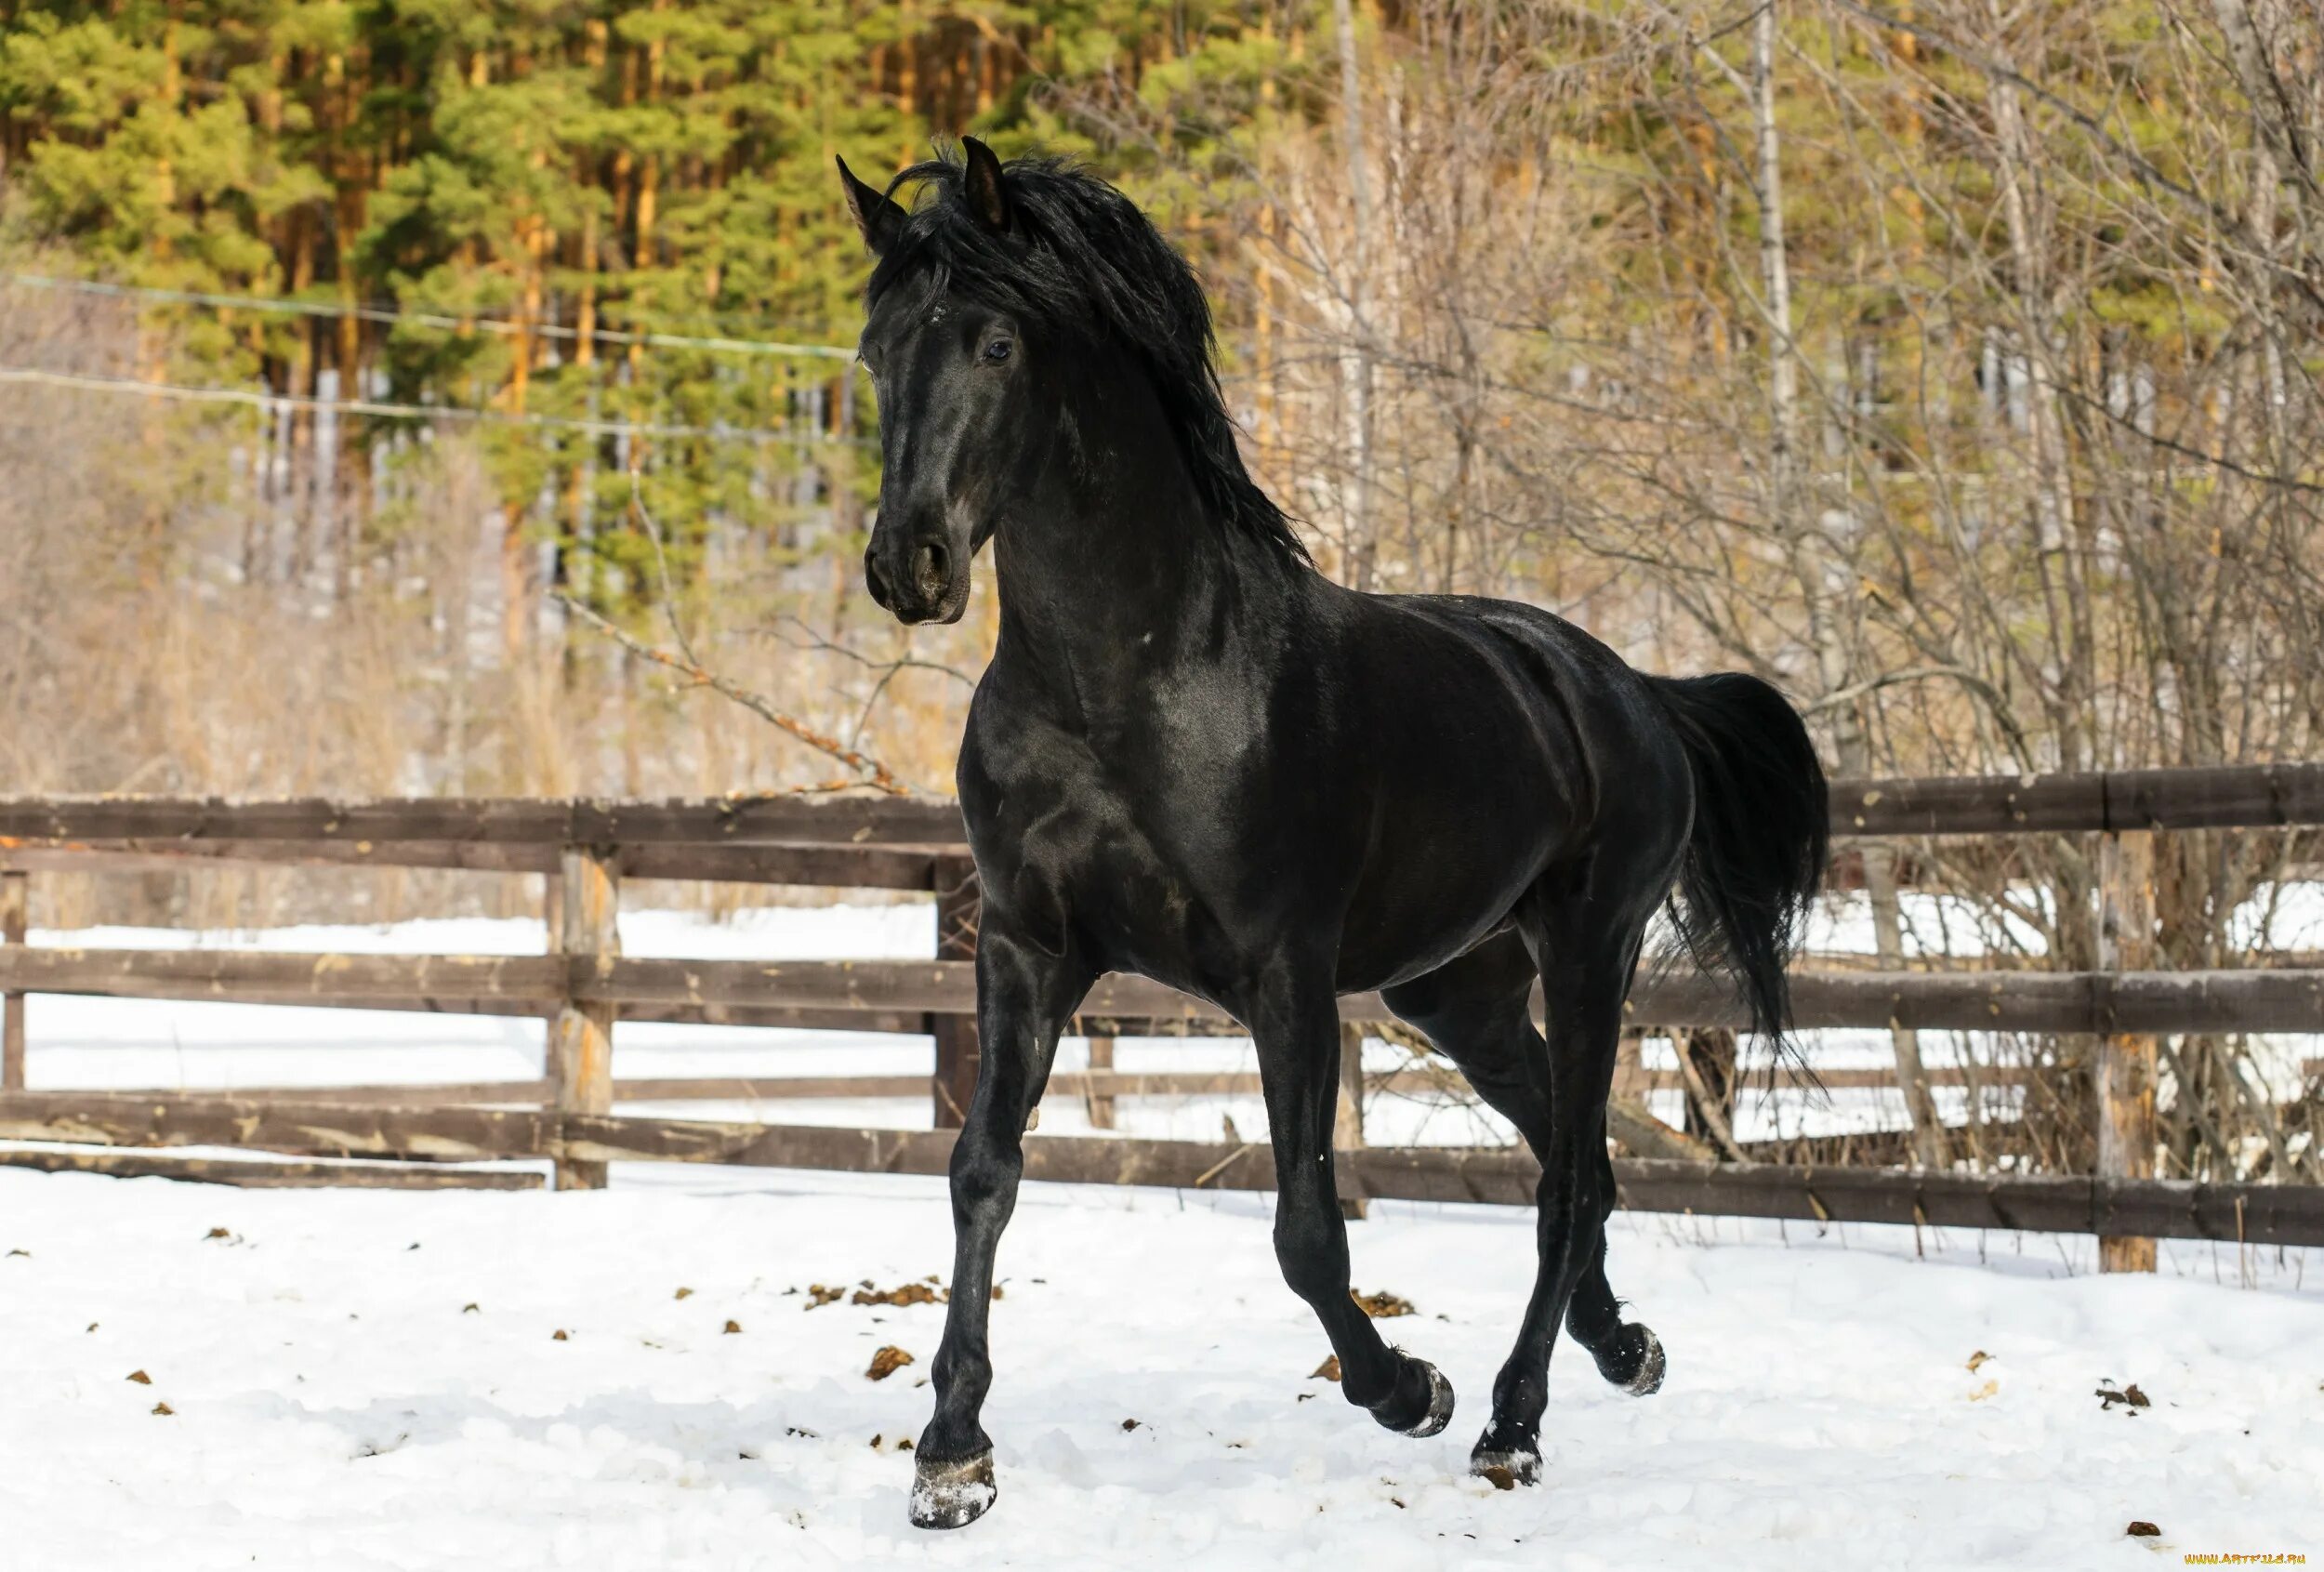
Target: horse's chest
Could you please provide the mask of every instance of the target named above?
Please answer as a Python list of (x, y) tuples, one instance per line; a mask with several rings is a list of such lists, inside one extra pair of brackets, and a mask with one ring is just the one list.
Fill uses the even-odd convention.
[(1070, 932), (1103, 968), (1181, 976), (1221, 944), (1221, 907), (1233, 905), (1232, 875), (1241, 859), (1208, 812), (1149, 813), (1109, 767), (1083, 749), (1028, 747), (973, 786), (964, 772), (963, 799), (988, 904), (1046, 940), (1063, 940)]

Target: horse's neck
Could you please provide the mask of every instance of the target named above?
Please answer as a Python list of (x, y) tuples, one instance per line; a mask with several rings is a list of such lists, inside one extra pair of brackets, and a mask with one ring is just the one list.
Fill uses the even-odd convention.
[(1141, 695), (1192, 666), (1215, 670), (1247, 657), (1259, 625), (1279, 626), (1296, 586), (1262, 547), (1239, 539), (1233, 528), (1209, 516), (1167, 428), (1081, 432), (1076, 462), (1055, 465), (1040, 506), (1005, 522), (994, 542), (1004, 648), (1076, 709), (1091, 712), (1138, 705)]

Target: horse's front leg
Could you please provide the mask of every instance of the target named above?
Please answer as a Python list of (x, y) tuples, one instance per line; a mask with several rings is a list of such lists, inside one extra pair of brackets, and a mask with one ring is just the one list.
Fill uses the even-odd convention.
[(1276, 1173), (1275, 1249), (1286, 1282), (1315, 1313), (1340, 1365), (1342, 1394), (1389, 1429), (1418, 1437), (1435, 1435), (1449, 1422), (1455, 1401), (1450, 1384), (1433, 1365), (1388, 1345), (1353, 1295), (1345, 1222), (1338, 1197), (1331, 1140), (1337, 1103), (1340, 1044), (1337, 1003), (1328, 967), (1267, 985), (1247, 1008), (1261, 1070)]
[(979, 1420), (991, 1378), (987, 1333), (996, 1250), (1014, 1206), (1023, 1168), (1022, 1135), (1047, 1083), (1059, 1034), (1093, 980), (1074, 957), (1050, 954), (1014, 933), (988, 903), (982, 920), (976, 960), (981, 1063), (977, 1082), (949, 1168), (957, 1256), (944, 1336), (933, 1366), (936, 1408), (918, 1445), (909, 1515), (916, 1526), (931, 1528), (961, 1527), (988, 1510), (997, 1493), (989, 1441)]

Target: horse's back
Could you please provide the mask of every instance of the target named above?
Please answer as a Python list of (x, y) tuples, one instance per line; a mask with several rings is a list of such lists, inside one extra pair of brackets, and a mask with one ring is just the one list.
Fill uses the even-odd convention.
[[(1542, 772), (1557, 778), (1556, 794), (1571, 831), (1580, 837), (1604, 828), (1608, 814), (1620, 819), (1640, 790), (1686, 779), (1684, 748), (1648, 680), (1596, 637), (1553, 613), (1521, 602), (1477, 596), (1364, 596), (1371, 637), (1397, 639), (1394, 629), (1423, 626), (1495, 674), (1498, 692), (1476, 695), (1485, 707), (1504, 708), (1511, 717), (1502, 741), (1505, 753), (1535, 756)], [(1409, 702), (1436, 707), (1448, 703), (1454, 680), (1440, 671), (1412, 685), (1435, 691), (1409, 695)]]

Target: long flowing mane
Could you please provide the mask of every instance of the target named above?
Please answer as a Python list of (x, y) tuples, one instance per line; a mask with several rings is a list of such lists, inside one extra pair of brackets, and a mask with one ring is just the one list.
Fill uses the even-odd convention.
[(1063, 159), (1026, 156), (1004, 166), (1012, 228), (997, 235), (973, 218), (964, 196), (964, 164), (941, 156), (908, 167), (889, 187), (916, 190), (919, 197), (900, 236), (878, 261), (867, 289), (872, 303), (905, 278), (931, 271), (940, 285), (1012, 315), (1030, 328), (1093, 348), (1120, 345), (1144, 362), (1201, 496), (1222, 522), (1302, 564), (1311, 560), (1280, 509), (1251, 479), (1243, 463), (1215, 370), (1215, 341), (1208, 302), (1190, 265), (1127, 197), (1106, 181)]

